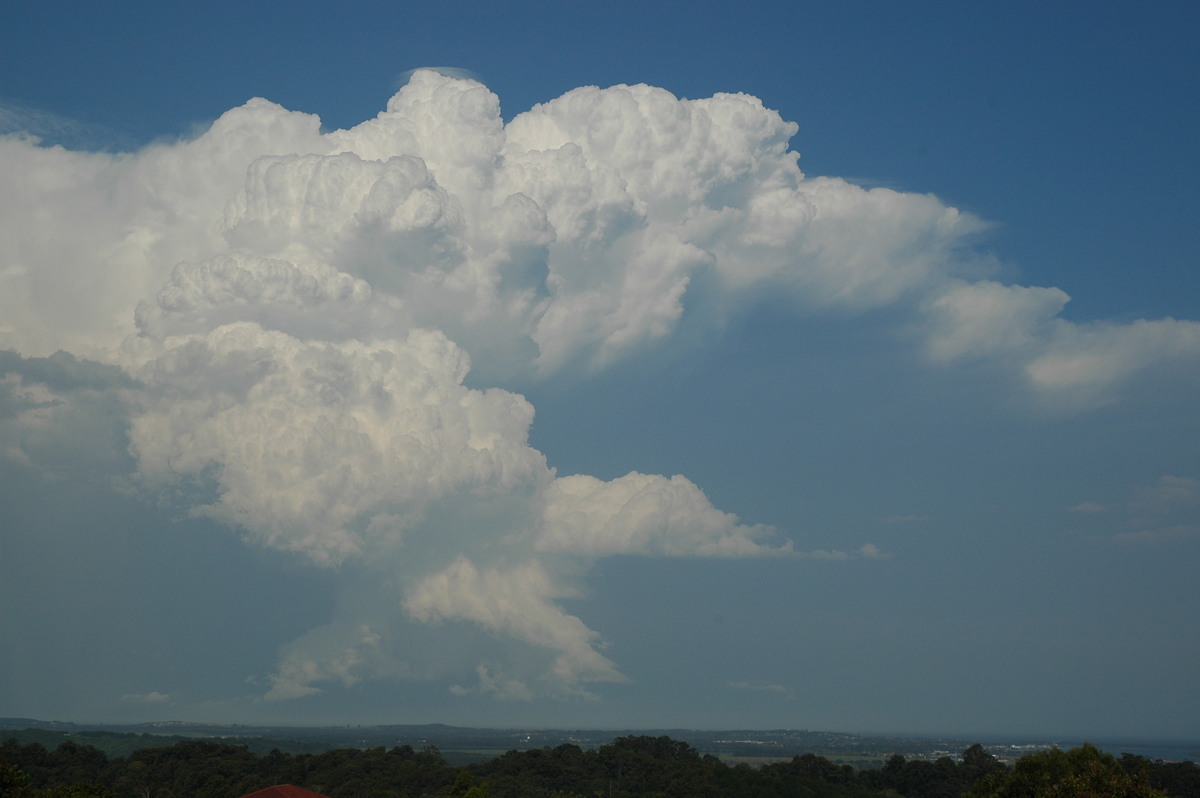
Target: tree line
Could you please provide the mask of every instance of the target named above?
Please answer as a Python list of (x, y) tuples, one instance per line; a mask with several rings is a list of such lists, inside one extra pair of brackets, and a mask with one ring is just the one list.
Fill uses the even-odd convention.
[(809, 753), (766, 765), (730, 764), (669, 737), (628, 736), (591, 750), (571, 744), (507, 753), (482, 763), (451, 767), (435, 747), (336, 749), (317, 754), (273, 751), (261, 756), (242, 746), (197, 739), (111, 758), (93, 746), (66, 741), (52, 751), (39, 743), (21, 744), (13, 738), (0, 745), (0, 798), (235, 798), (277, 784), (292, 784), (335, 798), (628, 798), (897, 798), (1068, 798), (1075, 795), (1102, 798), (1200, 798), (1200, 768), (1190, 762), (1161, 762), (1125, 753), (1118, 758), (1087, 745), (1068, 751), (1054, 749), (1024, 756), (1009, 768), (976, 744), (966, 749), (958, 760), (946, 757), (933, 761), (892, 756), (879, 768), (861, 770)]

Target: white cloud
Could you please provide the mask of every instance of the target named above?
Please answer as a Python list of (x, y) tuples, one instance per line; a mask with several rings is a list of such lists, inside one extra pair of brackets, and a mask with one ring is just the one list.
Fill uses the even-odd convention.
[[(647, 85), (578, 89), (502, 123), (497, 97), (476, 81), (417, 70), (379, 116), (350, 129), (320, 134), (319, 119), (257, 99), (225, 114), (197, 139), (118, 156), (49, 149), (12, 137), (0, 141), (0, 176), (10, 188), (2, 214), (1, 341), (27, 354), (103, 352), (134, 332), (132, 307), (169, 287), (137, 316), (147, 333), (174, 301), (187, 300), (186, 279), (262, 259), (315, 280), (355, 281), (352, 297), (326, 297), (325, 311), (362, 303), (369, 288), (373, 314), (342, 320), (335, 334), (360, 337), (424, 326), (444, 331), (495, 376), (534, 367), (545, 373), (581, 365), (598, 369), (672, 334), (686, 313), (712, 325), (767, 293), (790, 295), (799, 308), (862, 311), (899, 303), (920, 312), (930, 355), (939, 362), (996, 357), (1024, 367), (1033, 388), (1067, 404), (1100, 401), (1151, 365), (1193, 363), (1200, 352), (1200, 325), (1174, 319), (1082, 327), (1057, 317), (1068, 296), (1057, 288), (967, 282), (956, 276), (984, 223), (929, 196), (860, 187), (832, 177), (805, 178), (787, 144), (797, 127), (751, 97), (735, 93), (688, 101)], [(261, 322), (287, 313), (284, 297), (254, 296), (246, 285), (241, 308), (210, 306), (211, 323), (226, 313)], [(688, 305), (687, 297), (702, 282), (705, 303)]]
[(450, 78), (482, 82), (479, 74), (467, 68), (452, 66), (429, 66), (406, 70), (397, 77), (395, 87), (398, 91), (409, 83), (416, 74), (426, 71), (431, 71)]
[(1076, 324), (1058, 317), (1070, 297), (1058, 288), (1015, 286), (986, 281), (971, 283), (954, 280), (925, 304), (928, 352), (935, 361), (945, 363), (961, 360), (989, 358), (1018, 366), (1037, 395), (1053, 405), (1069, 410), (1113, 402), (1122, 389), (1147, 376), (1156, 375), (1167, 381), (1195, 387), (1188, 370), (1200, 359), (1200, 322), (1170, 319), (1142, 320), (1122, 324), (1108, 323)]
[(144, 482), (212, 473), (221, 497), (199, 511), (246, 529), (260, 544), (300, 553), (330, 565), (392, 543), (372, 539), (375, 531), (387, 528), (389, 536), (404, 532), (389, 523), (371, 526), (376, 516), (419, 516), (428, 503), (459, 491), (502, 492), (546, 477), (544, 458), (525, 443), (534, 410), (522, 397), (501, 390), (475, 391), (461, 385), (469, 365), (465, 354), (438, 332), (416, 330), (398, 341), (302, 342), (285, 334), (243, 322), (218, 327), (206, 336), (167, 341), (161, 354), (138, 371), (150, 389), (145, 410), (133, 419), (129, 437)]
[(133, 154), (86, 153), (40, 147), (16, 137), (0, 137), (0, 226), (0, 343), (29, 355), (47, 355), (59, 349), (98, 356), (134, 332), (132, 310), (140, 300), (153, 294), (178, 263), (201, 261), (229, 249), (222, 235), (223, 209), (244, 183), (249, 165), (259, 156), (280, 152), (326, 151), (316, 116), (292, 112), (264, 100), (254, 100), (223, 115), (196, 141), (155, 145)]
[(121, 701), (136, 703), (157, 704), (170, 702), (170, 694), (154, 691), (142, 694), (127, 694), (122, 697)]
[(858, 551), (859, 556), (868, 559), (886, 559), (891, 555), (873, 544), (868, 543), (863, 545)]
[(790, 543), (781, 548), (772, 548), (757, 541), (771, 532), (770, 528), (741, 526), (735, 517), (714, 508), (696, 485), (682, 476), (666, 477), (633, 473), (607, 482), (583, 474), (556, 479), (547, 489), (543, 526), (535, 547), (540, 551), (602, 556), (617, 554), (640, 554), (723, 557), (766, 556), (791, 553)]
[(935, 360), (946, 362), (968, 357), (1009, 356), (1035, 348), (1046, 327), (1064, 307), (1069, 297), (1059, 289), (1005, 285), (988, 281), (973, 283), (954, 281), (929, 302), (928, 313), (932, 321), (928, 344), (930, 353)]
[(571, 692), (579, 682), (615, 682), (626, 681), (612, 662), (597, 651), (594, 644), (597, 634), (576, 617), (566, 613), (553, 603), (554, 599), (570, 596), (572, 592), (557, 585), (542, 563), (533, 561), (513, 566), (494, 566), (481, 569), (465, 557), (460, 557), (446, 569), (424, 579), (410, 590), (404, 602), (405, 609), (417, 620), (428, 623), (458, 620), (473, 622), (492, 632), (505, 634), (557, 653), (551, 671), (545, 676), (557, 690)]
[(1050, 397), (1068, 404), (1088, 405), (1109, 402), (1118, 389), (1145, 375), (1165, 375), (1167, 380), (1195, 384), (1195, 366), (1200, 357), (1200, 322), (1164, 319), (1152, 321), (1141, 320), (1126, 324), (1075, 325), (1057, 321), (1055, 334), (1027, 365), (1027, 372), (1034, 386)]
[(881, 549), (801, 552), (718, 508), (687, 478), (631, 473), (608, 482), (585, 475), (557, 476), (527, 440), (534, 408), (519, 394), (493, 386), (581, 376), (669, 339), (686, 318), (712, 330), (767, 296), (786, 299), (801, 313), (902, 308), (940, 364), (986, 357), (1008, 365), (1053, 402), (1101, 401), (1150, 368), (1175, 367), (1186, 380), (1200, 354), (1200, 324), (1171, 320), (1080, 327), (1058, 317), (1067, 297), (1060, 289), (968, 282), (959, 274), (984, 223), (931, 197), (804, 176), (787, 144), (797, 127), (746, 94), (687, 101), (646, 85), (578, 89), (503, 122), (497, 97), (477, 81), (418, 70), (374, 120), (323, 135), (318, 119), (257, 98), (226, 113), (199, 137), (120, 155), (72, 152), (9, 136), (0, 145), (0, 342), (23, 367), (62, 348), (106, 370), (107, 388), (65, 391), (19, 374), (0, 381), (0, 395), (16, 409), (0, 419), (4, 456), (22, 464), (53, 456), (31, 433), (50, 415), (80, 419), (92, 409), (122, 407), (140, 488), (178, 496), (185, 511), (236, 525), (255, 543), (355, 573), (361, 584), (331, 622), (301, 637), (282, 653), (270, 697), (303, 697), (325, 684), (426, 674), (434, 667), (402, 656), (404, 633), (466, 626), (541, 652), (545, 667), (485, 655), (472, 663), (480, 692), (517, 698), (531, 690), (580, 695), (583, 684), (624, 679), (584, 621), (561, 608), (589, 563), (601, 556), (879, 558)]

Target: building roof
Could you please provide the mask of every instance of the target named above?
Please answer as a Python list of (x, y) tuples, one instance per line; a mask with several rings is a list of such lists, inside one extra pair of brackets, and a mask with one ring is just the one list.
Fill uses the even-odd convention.
[(327, 798), (318, 793), (291, 785), (275, 785), (243, 796), (240, 798)]

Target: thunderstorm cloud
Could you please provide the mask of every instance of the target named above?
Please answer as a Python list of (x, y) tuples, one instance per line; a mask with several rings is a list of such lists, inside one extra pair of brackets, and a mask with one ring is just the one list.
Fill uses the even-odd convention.
[[(751, 96), (730, 93), (691, 101), (650, 86), (582, 87), (503, 122), (498, 97), (472, 78), (417, 70), (377, 117), (350, 129), (323, 132), (318, 118), (257, 98), (224, 114), (197, 138), (115, 155), (41, 146), (31, 135), (0, 137), (0, 391), (0, 454), (13, 465), (36, 470), (81, 437), (104, 442), (90, 455), (127, 474), (125, 489), (172, 503), (182, 515), (215, 519), (264, 549), (290, 553), (345, 578), (345, 594), (332, 618), (283, 648), (264, 696), (284, 700), (367, 679), (424, 678), (447, 669), (436, 655), (404, 644), (412, 635), (482, 633), (455, 691), (521, 700), (536, 695), (587, 696), (589, 684), (627, 680), (599, 633), (566, 609), (590, 563), (608, 556), (878, 558), (886, 554), (869, 542), (855, 553), (802, 551), (775, 531), (722, 512), (688, 477), (632, 473), (612, 480), (556, 472), (528, 441), (535, 408), (517, 389), (538, 380), (584, 380), (667, 341), (686, 324), (714, 333), (770, 296), (798, 314), (896, 312), (896, 330), (933, 369), (979, 360), (996, 364), (1018, 392), (1067, 409), (1113, 401), (1138, 376), (1167, 374), (1200, 358), (1200, 323), (1170, 319), (1081, 326), (1059, 316), (1069, 297), (1060, 289), (981, 280), (974, 246), (986, 223), (935, 198), (803, 174), (788, 143), (798, 128)], [(1160, 485), (1144, 501), (1196, 491), (1190, 483)], [(129, 697), (129, 701), (166, 702), (165, 692)], [(780, 690), (774, 685), (745, 682), (737, 689)]]

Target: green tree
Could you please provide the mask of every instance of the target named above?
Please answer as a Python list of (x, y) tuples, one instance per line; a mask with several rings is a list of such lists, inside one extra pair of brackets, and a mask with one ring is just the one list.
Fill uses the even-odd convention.
[(488, 798), (489, 793), (486, 785), (476, 785), (473, 774), (465, 768), (458, 772), (456, 779), (449, 792), (450, 798)]
[(994, 773), (982, 779), (964, 794), (964, 798), (1166, 798), (1166, 794), (1151, 787), (1142, 774), (1128, 772), (1115, 757), (1100, 751), (1090, 743), (1065, 752), (1057, 748), (1024, 756), (1016, 762), (1011, 771)]
[(115, 798), (115, 794), (105, 786), (93, 783), (58, 784), (40, 789), (31, 786), (29, 777), (16, 765), (0, 762), (0, 798)]
[(0, 762), (0, 798), (22, 798), (31, 795), (35, 792), (30, 785), (30, 780), (27, 774), (17, 765)]

